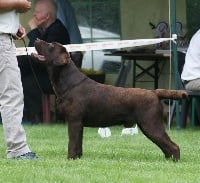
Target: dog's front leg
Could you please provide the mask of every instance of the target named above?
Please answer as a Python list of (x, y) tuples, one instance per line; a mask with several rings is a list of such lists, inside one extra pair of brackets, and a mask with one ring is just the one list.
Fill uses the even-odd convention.
[(82, 154), (82, 146), (83, 130), (83, 126), (81, 122), (81, 119), (80, 121), (76, 122), (78, 121), (69, 121), (68, 124), (68, 134), (69, 138), (68, 149), (68, 159), (73, 159), (80, 158)]

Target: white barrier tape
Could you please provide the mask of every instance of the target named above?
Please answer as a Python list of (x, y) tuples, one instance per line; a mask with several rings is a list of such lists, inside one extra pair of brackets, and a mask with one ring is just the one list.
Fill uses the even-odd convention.
[[(100, 42), (90, 43), (76, 44), (62, 45), (69, 51), (67, 52), (82, 51), (98, 50), (109, 49), (116, 49), (128, 47), (134, 47), (139, 46), (150, 45), (160, 43), (166, 41), (171, 41), (169, 40), (175, 41), (175, 38), (158, 38), (154, 39), (146, 39), (128, 40), (114, 41)], [(29, 56), (31, 53), (36, 53), (36, 51), (34, 47), (27, 47), (27, 51), (25, 47), (19, 47), (21, 48), (17, 48), (16, 51), (17, 56), (22, 55), (26, 55), (28, 52)]]

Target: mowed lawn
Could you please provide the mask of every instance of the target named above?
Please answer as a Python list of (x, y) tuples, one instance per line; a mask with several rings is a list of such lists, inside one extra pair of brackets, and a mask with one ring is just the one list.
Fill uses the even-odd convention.
[(180, 146), (181, 152), (181, 159), (178, 163), (165, 159), (163, 154), (159, 148), (145, 137), (140, 130), (138, 135), (132, 135), (121, 136), (122, 127), (111, 127), (112, 136), (108, 138), (101, 138), (97, 133), (97, 128), (84, 128), (83, 155), (81, 159), (73, 160), (67, 160), (67, 126), (63, 124), (44, 125), (40, 124), (38, 125), (25, 125), (28, 141), (31, 148), (39, 156), (39, 160), (7, 160), (5, 153), (5, 144), (2, 125), (0, 125), (0, 175), (1, 182), (8, 183), (27, 183), (31, 182), (38, 183), (109, 183), (146, 183), (150, 182), (155, 183), (196, 183), (200, 182), (200, 128), (187, 128), (184, 130), (178, 130), (174, 129), (167, 131), (171, 138)]

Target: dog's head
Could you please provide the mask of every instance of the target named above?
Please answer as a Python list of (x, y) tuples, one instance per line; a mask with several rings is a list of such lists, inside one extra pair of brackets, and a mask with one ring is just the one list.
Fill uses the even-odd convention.
[(70, 54), (69, 54), (64, 46), (56, 42), (48, 43), (44, 41), (37, 39), (35, 42), (35, 47), (38, 54), (33, 54), (33, 56), (37, 58), (41, 61), (46, 61), (48, 64), (58, 66), (67, 64), (71, 62)]

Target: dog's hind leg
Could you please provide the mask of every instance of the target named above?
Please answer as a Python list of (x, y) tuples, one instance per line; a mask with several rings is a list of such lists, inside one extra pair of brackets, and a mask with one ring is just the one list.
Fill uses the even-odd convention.
[(83, 127), (80, 120), (78, 123), (77, 121), (75, 122), (70, 121), (69, 123), (68, 121), (68, 134), (69, 138), (68, 149), (68, 159), (73, 159), (80, 158), (82, 155), (82, 147), (83, 131)]
[[(139, 122), (138, 125), (144, 134), (162, 150), (165, 155), (166, 158), (168, 158), (172, 157), (174, 161), (178, 161), (180, 158), (180, 150), (178, 146), (178, 145), (171, 141), (170, 137), (168, 135), (165, 131), (165, 128), (161, 121), (156, 122), (154, 121), (149, 121), (150, 119), (154, 119), (150, 117), (148, 121), (144, 122)], [(148, 123), (148, 125), (146, 124), (144, 123)]]

